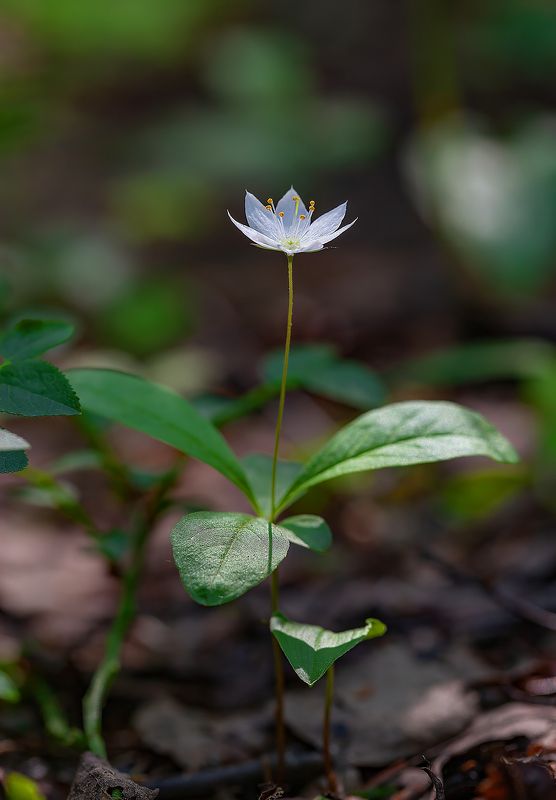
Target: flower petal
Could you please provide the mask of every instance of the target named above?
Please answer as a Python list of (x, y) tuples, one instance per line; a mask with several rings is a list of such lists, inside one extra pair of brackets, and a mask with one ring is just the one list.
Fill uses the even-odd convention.
[(296, 251), (297, 253), (308, 252), (306, 253), (318, 251), (322, 249), (324, 245), (319, 241), (312, 240), (306, 243), (302, 243), (300, 247)]
[(324, 236), (319, 237), (319, 242), (323, 244), (323, 245), (339, 236), (352, 226), (357, 220), (357, 218), (350, 223), (342, 227), (334, 232)]
[(235, 226), (247, 237), (256, 244), (269, 249), (274, 249), (278, 250), (281, 249), (276, 240), (264, 235), (261, 233), (235, 220), (228, 210), (228, 215)]
[(332, 210), (322, 215), (312, 222), (308, 230), (305, 234), (307, 238), (316, 239), (320, 239), (323, 237), (335, 232), (339, 227), (345, 216), (347, 206), (347, 202), (345, 202)]
[[(307, 218), (308, 212), (305, 205), (300, 199), (298, 204), (293, 197), (300, 197), (292, 185), (288, 192), (282, 197), (276, 207), (276, 211), (278, 216), (282, 211), (284, 215), (282, 219), (286, 236), (289, 236), (290, 232), (295, 225), (297, 227), (299, 215), (304, 214)], [(296, 215), (296, 205), (298, 214)]]
[(250, 227), (269, 237), (274, 237), (277, 232), (277, 225), (276, 218), (273, 211), (269, 211), (252, 193), (246, 191), (245, 202), (245, 212), (248, 223)]

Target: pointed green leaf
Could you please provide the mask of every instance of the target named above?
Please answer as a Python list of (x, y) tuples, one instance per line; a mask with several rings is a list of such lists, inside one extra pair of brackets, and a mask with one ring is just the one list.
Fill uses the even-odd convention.
[(390, 373), (392, 379), (406, 383), (409, 380), (436, 386), (454, 385), (503, 379), (525, 379), (537, 377), (554, 360), (555, 350), (552, 344), (541, 340), (531, 339), (516, 339), (514, 340), (488, 340), (471, 342), (437, 351), (401, 364)]
[(445, 460), (457, 457), (483, 455), (500, 462), (515, 463), (518, 459), (510, 443), (489, 423), (479, 414), (449, 402), (414, 401), (394, 404), (364, 414), (343, 428), (309, 461), (288, 490), (281, 504), (282, 509), (311, 486), (344, 474), (387, 467), (404, 466)]
[(64, 375), (55, 366), (43, 361), (28, 360), (15, 363), (8, 363), (0, 368), (0, 412), (32, 417), (36, 416), (75, 415), (80, 413), (79, 401)]
[(0, 355), (10, 361), (20, 361), (35, 357), (65, 342), (73, 335), (74, 327), (67, 322), (62, 321), (31, 319), (24, 319), (19, 321), (9, 329), (0, 339)]
[(85, 410), (140, 431), (208, 464), (224, 475), (242, 490), (250, 500), (254, 501), (253, 493), (243, 468), (219, 431), (190, 404), (179, 395), (169, 389), (136, 376), (116, 371), (101, 369), (79, 369), (68, 372), (71, 381), (80, 398)]
[(377, 619), (367, 619), (363, 627), (336, 633), (317, 626), (299, 623), (288, 620), (281, 612), (272, 616), (270, 624), (271, 631), (298, 677), (310, 686), (314, 685), (338, 659), (362, 641), (382, 636), (386, 633), (386, 626)]
[[(252, 454), (243, 458), (241, 462), (254, 493), (257, 503), (257, 510), (267, 518), (271, 516), (271, 494), (272, 460), (270, 456), (262, 454)], [(278, 459), (276, 479), (276, 500), (277, 506), (285, 492), (302, 470), (302, 464)]]
[(22, 471), (28, 464), (28, 460), (24, 451), (30, 447), (29, 443), (21, 437), (11, 432), (4, 429), (0, 429), (0, 474)]
[(329, 548), (332, 542), (332, 533), (328, 525), (325, 520), (318, 516), (309, 514), (301, 514), (280, 521), (280, 525), (287, 531), (287, 535), (291, 542), (317, 552), (324, 552)]
[[(382, 381), (365, 365), (354, 361), (339, 358), (332, 347), (317, 345), (301, 345), (293, 348), (290, 357), (288, 375), (288, 387), (293, 388), (300, 388), (315, 394), (356, 408), (367, 409), (383, 402), (385, 391)], [(280, 384), (283, 356), (280, 351), (271, 354), (266, 360), (263, 367), (263, 374), (268, 383)]]
[(289, 546), (285, 531), (263, 519), (240, 513), (197, 512), (185, 516), (173, 529), (171, 538), (174, 559), (179, 571), (183, 585), (192, 598), (200, 604), (208, 606), (221, 605), (237, 598), (264, 580), (286, 556)]

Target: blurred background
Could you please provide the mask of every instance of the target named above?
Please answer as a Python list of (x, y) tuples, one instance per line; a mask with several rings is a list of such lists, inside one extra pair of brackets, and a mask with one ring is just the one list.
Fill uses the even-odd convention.
[[(65, 310), (81, 322), (81, 345), (145, 360), (193, 342), (207, 346), (214, 357), (225, 355), (227, 370), (238, 379), (252, 380), (251, 368), (258, 353), (281, 342), (285, 278), (281, 257), (251, 249), (227, 220), (226, 208), (241, 219), (245, 187), (263, 198), (280, 196), (292, 184), (321, 211), (348, 199), (350, 216), (360, 220), (336, 248), (297, 262), (296, 341), (331, 340), (376, 366), (475, 336), (555, 336), (550, 294), (555, 263), (556, 169), (554, 99), (556, 12), (551, 0), (483, 0), (475, 2), (348, 0), (342, 8), (327, 0), (270, 4), (216, 0), (84, 0), (78, 4), (65, 0), (2, 0), (1, 15), (0, 111), (2, 308), (5, 315), (23, 306)], [(172, 366), (168, 379), (179, 380)]]
[[(454, 595), (454, 574), (430, 563), (432, 541), (451, 562), (510, 583), (517, 593), (555, 610), (556, 342), (556, 7), (553, 0), (312, 0), (263, 3), (250, 0), (2, 0), (0, 6), (0, 312), (3, 322), (27, 312), (69, 317), (77, 325), (78, 337), (53, 357), (60, 367), (112, 365), (145, 375), (188, 395), (236, 397), (260, 382), (262, 357), (282, 344), (287, 296), (284, 256), (255, 249), (228, 221), (226, 210), (242, 221), (244, 190), (277, 199), (293, 184), (306, 201), (315, 198), (317, 214), (348, 200), (348, 218), (359, 222), (324, 252), (300, 256), (295, 263), (294, 339), (297, 344), (332, 343), (340, 354), (377, 372), (388, 398), (452, 398), (482, 412), (509, 437), (523, 458), (522, 466), (497, 468), (474, 461), (347, 481), (323, 494), (312, 493), (310, 510), (327, 515), (338, 537), (337, 555), (315, 562), (314, 556), (296, 555), (285, 569), (286, 612), (333, 625), (358, 624), (369, 608), (418, 652), (440, 652), (449, 640), (479, 648), (490, 665), (501, 670), (545, 651), (545, 635), (532, 638), (474, 584)], [(20, 618), (54, 663), (67, 657), (75, 674), (91, 672), (118, 589), (77, 539), (60, 536), (59, 521), (36, 509), (42, 498), (27, 495), (31, 510), (16, 510), (15, 478), (5, 478), (4, 571), (0, 564), (0, 599), (10, 622), (1, 628), (2, 659), (17, 657)], [(201, 611), (189, 606), (169, 559), (167, 521), (153, 544), (143, 608), (126, 663), (129, 669), (169, 671), (184, 702), (198, 702), (199, 671), (210, 684), (202, 702), (232, 709), (250, 707), (268, 697), (271, 668), (259, 669), (258, 603), (246, 597), (232, 610)], [(316, 396), (292, 392), (285, 417), (284, 454), (300, 455), (355, 411)], [(75, 444), (70, 422), (32, 420), (9, 425), (32, 441), (34, 465), (46, 465)], [(190, 468), (182, 489), (202, 507), (239, 508), (241, 500), (203, 467)], [(275, 410), (272, 404), (252, 420), (231, 425), (227, 433), (238, 452), (271, 451)], [(169, 464), (167, 448), (119, 430), (114, 441), (127, 460), (147, 469)], [(75, 486), (108, 527), (115, 513), (102, 506), (103, 483), (80, 476)], [(118, 735), (122, 719), (109, 716), (113, 753), (132, 746)], [(39, 552), (45, 563), (33, 576), (36, 593), (20, 584)], [(188, 614), (188, 653), (175, 648), (183, 613)], [(137, 702), (141, 691), (134, 683), (119, 693), (124, 710)], [(406, 751), (394, 747), (377, 758), (386, 764)], [(48, 553), (66, 554), (48, 567)], [(215, 645), (226, 657), (215, 663)], [(189, 750), (180, 763), (194, 763)]]

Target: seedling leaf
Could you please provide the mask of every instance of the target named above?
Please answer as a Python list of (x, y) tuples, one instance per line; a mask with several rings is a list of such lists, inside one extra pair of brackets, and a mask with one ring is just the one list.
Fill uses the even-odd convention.
[(27, 360), (3, 365), (0, 369), (0, 412), (32, 417), (36, 416), (75, 415), (81, 413), (78, 399), (66, 378), (55, 366), (43, 361)]
[(264, 580), (286, 556), (289, 546), (287, 532), (263, 519), (239, 513), (195, 512), (184, 517), (174, 528), (171, 537), (173, 554), (184, 588), (196, 602), (208, 606), (221, 605), (237, 598)]
[(0, 429), (0, 474), (22, 471), (28, 464), (28, 460), (24, 451), (30, 447), (29, 443), (19, 436), (11, 432), (4, 429)]
[(363, 641), (381, 636), (386, 633), (386, 626), (379, 620), (368, 618), (363, 627), (336, 633), (318, 626), (299, 623), (289, 620), (281, 612), (272, 616), (270, 624), (271, 631), (292, 667), (300, 679), (312, 687), (339, 658)]

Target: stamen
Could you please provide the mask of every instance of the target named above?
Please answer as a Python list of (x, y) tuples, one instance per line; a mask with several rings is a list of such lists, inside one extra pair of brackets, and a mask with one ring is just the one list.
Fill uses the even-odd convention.
[(284, 216), (284, 212), (282, 211), (280, 212), (279, 213), (279, 217), (283, 218)]
[(300, 197), (296, 196), (293, 196), (292, 199), (295, 203), (295, 216), (299, 215), (298, 214), (299, 207), (300, 201)]
[(272, 208), (272, 204), (271, 206), (270, 204), (266, 206), (266, 209), (270, 211), (274, 210)]
[(306, 219), (306, 215), (302, 214), (300, 216), (299, 214), (299, 219), (303, 220)]
[(270, 196), (267, 200), (267, 204), (271, 205), (273, 204), (273, 200)]

